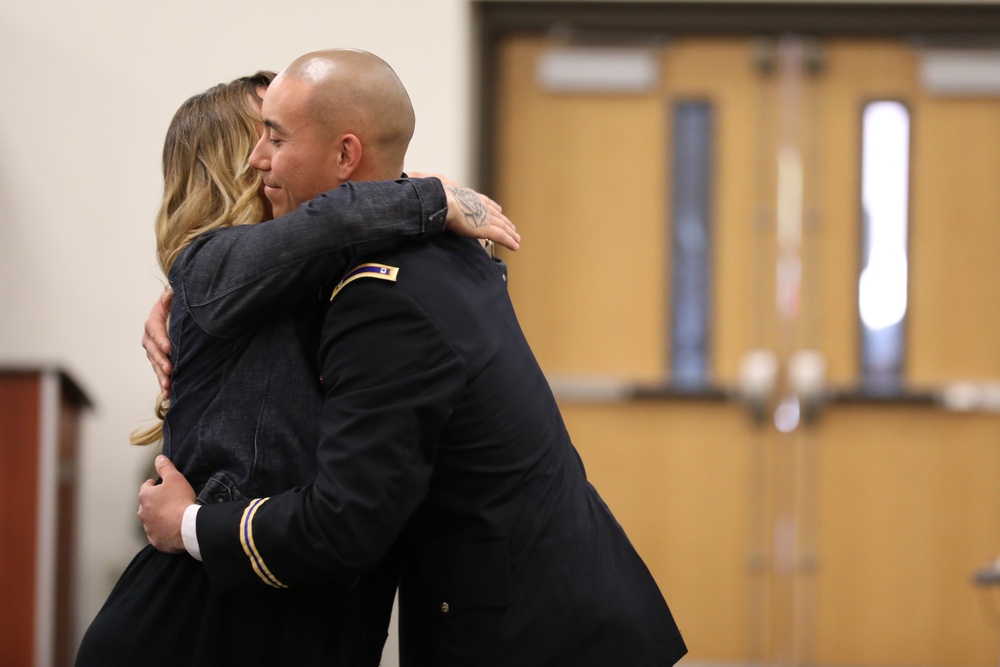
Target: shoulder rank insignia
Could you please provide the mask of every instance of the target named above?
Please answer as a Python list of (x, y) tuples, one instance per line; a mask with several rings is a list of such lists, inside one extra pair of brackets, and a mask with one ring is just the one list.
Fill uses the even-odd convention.
[(365, 278), (373, 278), (395, 282), (400, 268), (376, 263), (366, 263), (358, 266), (351, 270), (337, 286), (332, 292), (330, 298), (331, 302), (337, 294), (348, 284), (356, 279)]

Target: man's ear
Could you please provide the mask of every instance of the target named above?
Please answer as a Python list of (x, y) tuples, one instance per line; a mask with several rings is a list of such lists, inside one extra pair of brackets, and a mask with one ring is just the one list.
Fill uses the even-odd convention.
[(345, 134), (338, 138), (339, 159), (337, 166), (338, 170), (337, 179), (342, 182), (350, 180), (358, 169), (361, 162), (363, 150), (361, 143), (357, 136), (352, 134)]

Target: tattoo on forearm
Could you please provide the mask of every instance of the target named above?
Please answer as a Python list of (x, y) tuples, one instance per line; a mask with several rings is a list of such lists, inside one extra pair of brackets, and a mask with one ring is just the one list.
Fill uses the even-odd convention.
[(484, 227), (487, 223), (488, 213), (486, 208), (477, 194), (472, 190), (462, 187), (448, 186), (448, 190), (450, 191), (467, 221), (475, 228)]

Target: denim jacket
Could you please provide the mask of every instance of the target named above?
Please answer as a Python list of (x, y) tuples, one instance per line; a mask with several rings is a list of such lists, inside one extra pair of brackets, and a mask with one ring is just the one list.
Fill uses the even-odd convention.
[(316, 360), (320, 320), (329, 289), (351, 266), (352, 257), (443, 231), (447, 206), (443, 188), (437, 179), (402, 179), (397, 181), (348, 183), (313, 200), (287, 215), (270, 222), (216, 230), (198, 237), (179, 256), (167, 276), (174, 291), (169, 324), (173, 367), (170, 408), (164, 421), (164, 452), (193, 485), (201, 504), (265, 496), (311, 481), (315, 474), (315, 457), (322, 392)]

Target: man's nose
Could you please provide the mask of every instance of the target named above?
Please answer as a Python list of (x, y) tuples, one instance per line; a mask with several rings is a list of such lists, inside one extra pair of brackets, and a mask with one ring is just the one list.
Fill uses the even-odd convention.
[(265, 132), (260, 138), (251, 153), (248, 161), (250, 166), (261, 171), (268, 171), (270, 167), (270, 158), (268, 148), (269, 144), (267, 140), (267, 133)]

